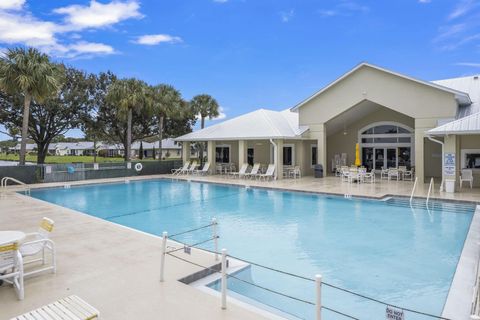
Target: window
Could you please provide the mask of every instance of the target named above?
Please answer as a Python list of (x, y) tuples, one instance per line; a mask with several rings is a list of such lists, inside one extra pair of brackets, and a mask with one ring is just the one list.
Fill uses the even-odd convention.
[(247, 161), (250, 166), (253, 166), (254, 164), (254, 148), (248, 148), (247, 151)]
[(284, 146), (283, 149), (283, 165), (287, 165), (289, 166), (293, 165), (293, 147), (289, 146)]
[(219, 163), (230, 163), (230, 147), (228, 146), (217, 146), (216, 149), (216, 162)]
[(317, 164), (317, 145), (311, 145), (311, 165), (313, 166)]
[(462, 169), (480, 169), (480, 149), (462, 149), (461, 151), (462, 163)]

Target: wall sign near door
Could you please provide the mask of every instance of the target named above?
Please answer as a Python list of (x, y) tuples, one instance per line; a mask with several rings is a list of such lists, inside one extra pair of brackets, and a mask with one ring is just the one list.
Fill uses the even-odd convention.
[(445, 153), (444, 156), (444, 175), (455, 175), (456, 169), (456, 164), (455, 153)]

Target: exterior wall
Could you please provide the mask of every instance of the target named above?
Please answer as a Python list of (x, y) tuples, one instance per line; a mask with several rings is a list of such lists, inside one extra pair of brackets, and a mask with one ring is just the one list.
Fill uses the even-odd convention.
[(457, 105), (454, 95), (419, 83), (365, 66), (350, 75), (301, 107), (299, 111), (299, 119), (300, 125), (308, 125), (324, 123), (362, 101), (369, 100), (393, 110), (414, 118), (452, 118), (456, 115)]
[[(414, 128), (414, 120), (407, 116), (386, 108), (383, 108), (360, 119), (356, 122), (346, 127), (347, 135), (344, 135), (343, 128), (342, 130), (331, 135), (327, 136), (327, 164), (328, 172), (332, 172), (332, 160), (335, 154), (347, 153), (347, 165), (353, 164), (355, 160), (355, 145), (358, 141), (358, 131), (368, 125), (376, 122), (387, 121), (391, 121), (400, 123), (410, 127), (410, 128)], [(361, 155), (361, 145), (360, 143), (360, 157)]]
[(431, 177), (438, 178), (442, 178), (442, 146), (438, 143), (431, 141), (424, 137), (424, 158), (425, 166), (424, 171), (425, 181), (428, 182)]

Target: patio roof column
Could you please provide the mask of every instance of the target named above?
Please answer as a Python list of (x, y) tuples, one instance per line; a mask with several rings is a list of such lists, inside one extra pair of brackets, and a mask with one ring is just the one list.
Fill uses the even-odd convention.
[(325, 176), (328, 171), (327, 165), (327, 136), (326, 129), (324, 124), (321, 124), (316, 133), (317, 139), (317, 164), (322, 164)]
[(182, 159), (184, 164), (190, 161), (191, 149), (190, 151), (191, 147), (190, 142), (184, 141), (182, 144)]
[(239, 140), (238, 143), (238, 167), (240, 168), (243, 164), (247, 163), (247, 141), (243, 140)]
[(283, 140), (277, 139), (275, 141), (271, 140), (274, 147), (274, 157), (275, 173), (276, 180), (283, 179)]
[[(449, 154), (454, 154), (456, 159), (454, 160), (455, 162), (455, 168), (454, 172), (451, 172), (454, 174), (447, 174), (450, 168), (443, 168), (442, 177), (443, 181), (445, 181), (445, 179), (449, 179), (453, 180), (458, 181), (458, 178), (457, 178), (460, 167), (460, 159), (458, 159), (458, 154), (459, 156), (460, 152), (457, 152), (457, 136), (455, 135), (447, 135), (444, 139), (444, 154), (442, 160), (443, 161), (445, 161), (446, 156), (444, 155)], [(455, 187), (457, 186), (455, 182)]]
[(214, 141), (208, 141), (207, 144), (207, 161), (211, 163), (210, 164), (209, 170), (211, 173), (215, 173), (216, 161), (216, 142)]

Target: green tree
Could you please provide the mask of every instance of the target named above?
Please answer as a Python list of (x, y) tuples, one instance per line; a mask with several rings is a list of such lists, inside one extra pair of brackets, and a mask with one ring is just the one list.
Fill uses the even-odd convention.
[[(194, 113), (200, 117), (201, 121), (201, 129), (205, 128), (205, 119), (207, 118), (211, 119), (219, 116), (219, 106), (216, 100), (211, 96), (207, 94), (201, 94), (201, 95), (194, 96), (190, 102), (191, 107)], [(203, 164), (203, 155), (204, 145), (202, 142), (199, 146), (199, 155), (201, 164)]]
[[(60, 67), (64, 70), (64, 80), (60, 89), (57, 95), (47, 98), (41, 103), (36, 100), (32, 101), (30, 107), (30, 112), (28, 124), (28, 135), (37, 145), (37, 153), (38, 151), (37, 163), (43, 164), (47, 155), (50, 143), (55, 142), (67, 142), (78, 141), (78, 139), (72, 138), (65, 138), (64, 135), (68, 130), (81, 127), (83, 120), (92, 108), (94, 102), (91, 94), (93, 86), (93, 77), (73, 68)], [(8, 128), (18, 128), (22, 123), (23, 119), (22, 106), (21, 108), (23, 96), (20, 94), (4, 99), (0, 99), (0, 121)]]
[(118, 116), (124, 119), (127, 118), (127, 139), (125, 149), (125, 160), (129, 161), (131, 157), (132, 127), (133, 113), (139, 114), (147, 112), (151, 106), (151, 93), (146, 83), (137, 79), (131, 78), (129, 79), (123, 79), (114, 81), (108, 90), (107, 96), (107, 100), (118, 108)]
[(144, 156), (143, 141), (140, 141), (139, 152), (139, 159), (142, 160)]
[[(152, 87), (152, 112), (156, 115), (158, 123), (159, 153), (161, 156), (162, 152), (162, 141), (164, 136), (164, 132), (165, 122), (167, 118), (181, 119), (183, 115), (181, 110), (182, 106), (182, 98), (180, 92), (172, 86), (164, 84), (161, 84), (156, 86)], [(160, 156), (158, 160), (162, 160)]]
[(31, 102), (34, 100), (41, 103), (47, 98), (53, 95), (60, 89), (62, 81), (62, 71), (58, 64), (52, 64), (48, 56), (33, 48), (19, 48), (8, 49), (5, 55), (0, 58), (0, 89), (8, 94), (13, 95), (20, 93), (23, 95), (23, 105), (20, 158), (20, 165), (25, 165), (26, 145), (28, 134)]

